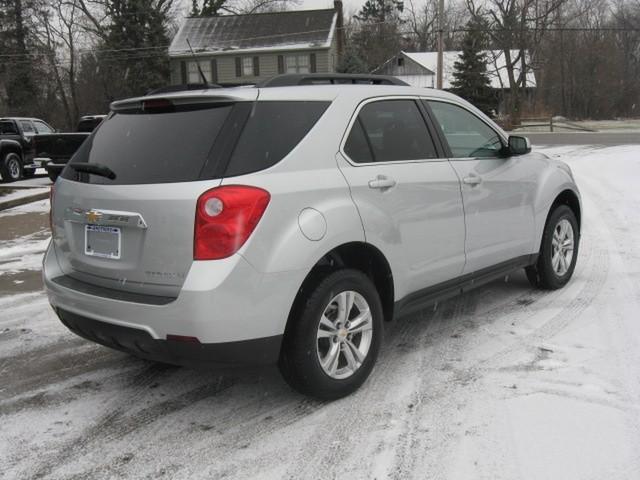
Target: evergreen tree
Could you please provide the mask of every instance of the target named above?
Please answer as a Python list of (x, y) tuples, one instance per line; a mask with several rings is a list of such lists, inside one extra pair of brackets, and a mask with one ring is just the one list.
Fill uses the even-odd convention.
[(487, 72), (487, 60), (486, 55), (482, 50), (485, 45), (485, 39), (479, 23), (471, 21), (467, 25), (467, 30), (462, 42), (462, 51), (454, 65), (452, 91), (474, 105), (485, 113), (490, 114), (496, 105), (495, 95), (490, 86), (490, 79)]
[(0, 0), (0, 54), (4, 56), (0, 62), (0, 87), (4, 85), (4, 91), (6, 95), (6, 114), (17, 115), (33, 115), (40, 113), (37, 104), (39, 96), (35, 80), (38, 65), (37, 58), (40, 52), (35, 48), (33, 40), (34, 27), (32, 19), (40, 5), (36, 0)]
[(100, 74), (104, 78), (105, 96), (107, 102), (120, 98), (141, 95), (152, 89), (166, 85), (169, 81), (169, 64), (166, 47), (170, 43), (167, 29), (172, 0), (109, 0), (108, 10), (110, 14), (110, 22), (104, 33), (102, 43), (98, 49), (97, 61)]
[(350, 39), (355, 55), (364, 65), (366, 72), (370, 72), (382, 64), (401, 49), (401, 34), (400, 27), (403, 22), (401, 16), (405, 6), (401, 0), (368, 0), (354, 17), (356, 28)]

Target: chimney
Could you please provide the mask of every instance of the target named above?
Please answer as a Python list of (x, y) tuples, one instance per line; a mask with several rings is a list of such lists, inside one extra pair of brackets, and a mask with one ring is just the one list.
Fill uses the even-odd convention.
[(342, 0), (334, 0), (334, 9), (337, 14), (335, 35), (336, 35), (337, 56), (337, 60), (336, 64), (340, 64), (343, 56), (345, 39), (344, 29), (343, 8), (343, 4)]

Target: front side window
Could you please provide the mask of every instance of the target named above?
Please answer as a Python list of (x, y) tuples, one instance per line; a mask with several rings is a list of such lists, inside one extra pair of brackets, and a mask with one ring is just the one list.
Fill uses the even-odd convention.
[(418, 106), (414, 100), (384, 100), (370, 103), (362, 108), (345, 144), (345, 152), (354, 161), (359, 163), (418, 160), (438, 158), (434, 144)]
[(500, 156), (503, 146), (499, 135), (485, 123), (473, 114), (462, 107), (444, 102), (430, 101), (428, 103), (449, 145), (454, 158), (496, 157)]
[(286, 73), (310, 73), (310, 68), (309, 55), (288, 55), (285, 57), (286, 61)]
[(188, 84), (198, 84), (202, 83), (202, 79), (198, 69), (198, 63), (208, 83), (212, 83), (211, 68), (211, 62), (209, 61), (196, 62), (194, 61), (187, 62)]
[(34, 123), (38, 133), (52, 133), (52, 129), (46, 124), (44, 122), (36, 121)]

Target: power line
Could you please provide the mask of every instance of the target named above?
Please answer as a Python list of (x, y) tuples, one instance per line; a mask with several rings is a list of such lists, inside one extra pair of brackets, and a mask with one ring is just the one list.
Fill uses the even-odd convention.
[[(547, 27), (543, 29), (533, 29), (529, 28), (521, 29), (493, 28), (472, 29), (464, 28), (442, 29), (443, 33), (453, 34), (474, 31), (486, 33), (518, 33), (525, 34), (535, 32), (606, 32), (610, 33), (627, 32), (640, 32), (640, 28), (630, 27)], [(120, 61), (132, 58), (150, 58), (167, 56), (166, 51), (171, 45), (163, 45), (159, 46), (137, 47), (128, 47), (115, 49), (87, 48), (75, 50), (78, 54), (125, 53), (134, 54), (138, 52), (148, 52), (159, 51), (155, 54), (131, 56), (132, 55), (116, 55), (100, 57), (100, 61), (107, 61), (113, 59)], [(283, 37), (309, 35), (307, 34), (329, 32), (328, 28), (289, 33), (259, 36), (217, 41), (218, 44), (236, 44), (249, 41), (275, 39)], [(0, 54), (0, 58), (17, 59), (21, 60), (2, 62), (2, 65), (13, 65), (30, 63), (33, 58), (50, 56), (52, 52), (25, 52), (27, 53)], [(384, 37), (405, 37), (413, 35), (420, 36), (421, 32), (409, 31), (400, 32), (385, 32)], [(201, 50), (197, 53), (219, 54), (221, 53), (232, 54), (235, 49), (221, 50)], [(366, 26), (377, 26), (385, 24), (398, 24), (392, 21), (368, 23)], [(355, 25), (342, 27), (345, 30), (355, 29)], [(70, 63), (70, 61), (64, 61), (57, 64), (59, 66)], [(436, 30), (427, 33), (434, 35), (438, 34)], [(252, 48), (257, 50), (264, 47), (256, 46)], [(243, 50), (238, 48), (239, 54)], [(183, 53), (182, 51), (173, 53)], [(186, 49), (184, 53), (188, 53)]]

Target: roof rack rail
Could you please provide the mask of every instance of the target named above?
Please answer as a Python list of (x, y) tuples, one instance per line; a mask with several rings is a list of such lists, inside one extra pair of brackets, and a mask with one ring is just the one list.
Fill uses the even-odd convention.
[(193, 83), (187, 84), (170, 85), (152, 90), (146, 93), (146, 96), (151, 95), (165, 93), (170, 93), (182, 91), (197, 90), (204, 90), (208, 89), (223, 88), (219, 85), (215, 84)]
[(385, 85), (408, 86), (408, 84), (396, 77), (384, 75), (360, 74), (321, 73), (314, 74), (286, 74), (275, 76), (255, 85), (260, 88), (271, 87), (313, 85), (332, 84), (356, 84), (379, 85)]

